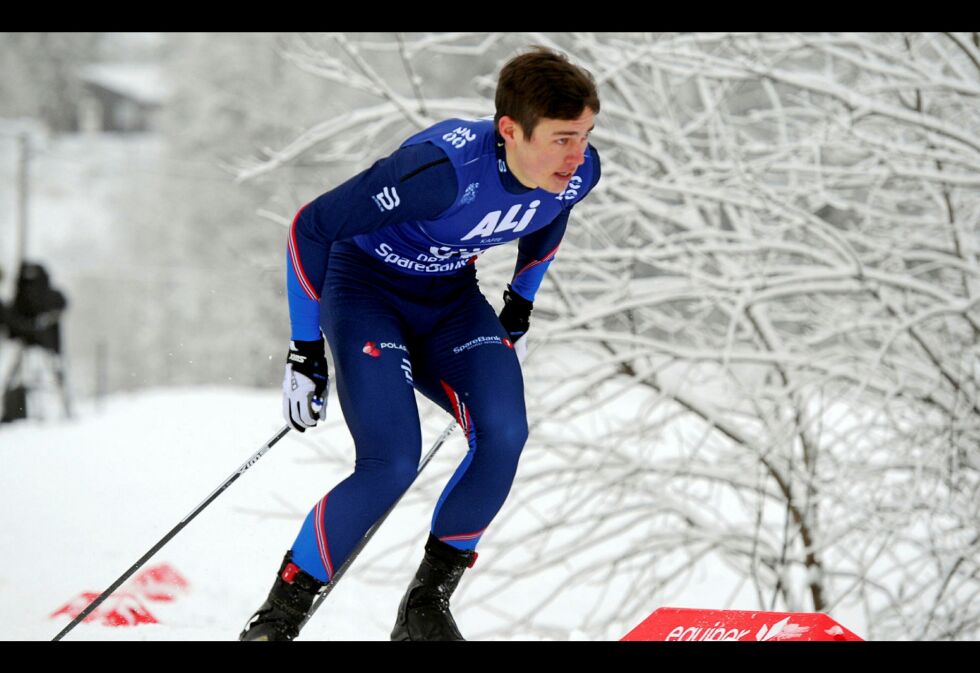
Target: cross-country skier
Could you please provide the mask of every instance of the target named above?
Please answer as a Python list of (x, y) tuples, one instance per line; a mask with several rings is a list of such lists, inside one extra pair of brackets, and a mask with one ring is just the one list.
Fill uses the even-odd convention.
[[(600, 177), (599, 155), (588, 141), (600, 104), (592, 76), (559, 53), (538, 47), (507, 62), (499, 74), (493, 119), (449, 119), (408, 138), (394, 153), (300, 209), (290, 229), (287, 254), (287, 285), (292, 333), (284, 380), (284, 416), (301, 433), (324, 417), (328, 379), (324, 335), (334, 357), (337, 394), (357, 450), (354, 471), (316, 503), (282, 562), (269, 596), (240, 634), (241, 640), (292, 640), (316, 597), (369, 529), (414, 481), (421, 454), (421, 433), (415, 389), (453, 414), (468, 439), (469, 450), (437, 502), (422, 563), (400, 604), (391, 637), (395, 640), (463, 640), (448, 605), (464, 570), (475, 562), (477, 544), (507, 497), (528, 432), (522, 374), (516, 350), (527, 331), (535, 295), (563, 237), (572, 207), (588, 194)], [(516, 267), (499, 318), (478, 287), (474, 261), (485, 249), (519, 239)]]

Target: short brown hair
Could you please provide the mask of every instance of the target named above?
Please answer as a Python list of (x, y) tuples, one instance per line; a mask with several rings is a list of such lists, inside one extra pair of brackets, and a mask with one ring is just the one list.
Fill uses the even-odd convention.
[(535, 127), (542, 118), (569, 120), (578, 118), (587, 106), (596, 114), (601, 109), (594, 79), (588, 71), (571, 63), (565, 55), (540, 46), (533, 46), (532, 51), (520, 55), (507, 62), (500, 71), (495, 97), (496, 110), (494, 121), (497, 127), (501, 117), (507, 115), (517, 121), (526, 137), (530, 138)]

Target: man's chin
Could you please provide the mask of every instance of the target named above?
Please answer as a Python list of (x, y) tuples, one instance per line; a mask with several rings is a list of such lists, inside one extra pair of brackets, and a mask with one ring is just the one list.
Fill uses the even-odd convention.
[(567, 189), (567, 188), (572, 176), (570, 174), (567, 178), (563, 178), (554, 173), (546, 186), (542, 185), (541, 188), (550, 193), (559, 194)]

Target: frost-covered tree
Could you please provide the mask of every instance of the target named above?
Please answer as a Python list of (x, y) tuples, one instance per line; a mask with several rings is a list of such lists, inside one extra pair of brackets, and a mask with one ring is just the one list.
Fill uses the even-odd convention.
[[(526, 370), (532, 433), (511, 498), (483, 544), (485, 570), (461, 595), (500, 624), (484, 636), (567, 636), (571, 622), (587, 637), (618, 638), (655, 607), (697, 596), (701, 606), (862, 613), (868, 638), (974, 639), (980, 636), (980, 239), (980, 39), (976, 33), (886, 34), (590, 34), (316, 36), (297, 38), (283, 53), (295, 66), (355, 95), (347, 112), (328, 116), (238, 168), (241, 180), (261, 179), (302, 161), (361, 169), (411, 131), (446, 117), (490, 115), (496, 68), (519, 48), (534, 43), (558, 48), (596, 75), (603, 106), (593, 138), (603, 157), (603, 181), (578, 208), (537, 303)], [(485, 288), (503, 287), (512, 269), (512, 255), (489, 255), (479, 267)], [(446, 475), (433, 473), (422, 484), (438, 490)]]

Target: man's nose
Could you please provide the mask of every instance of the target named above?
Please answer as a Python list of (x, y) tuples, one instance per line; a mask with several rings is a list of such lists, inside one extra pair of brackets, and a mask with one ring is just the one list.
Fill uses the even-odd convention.
[(584, 155), (586, 148), (586, 143), (582, 143), (574, 148), (565, 159), (568, 163), (576, 168), (584, 163)]

